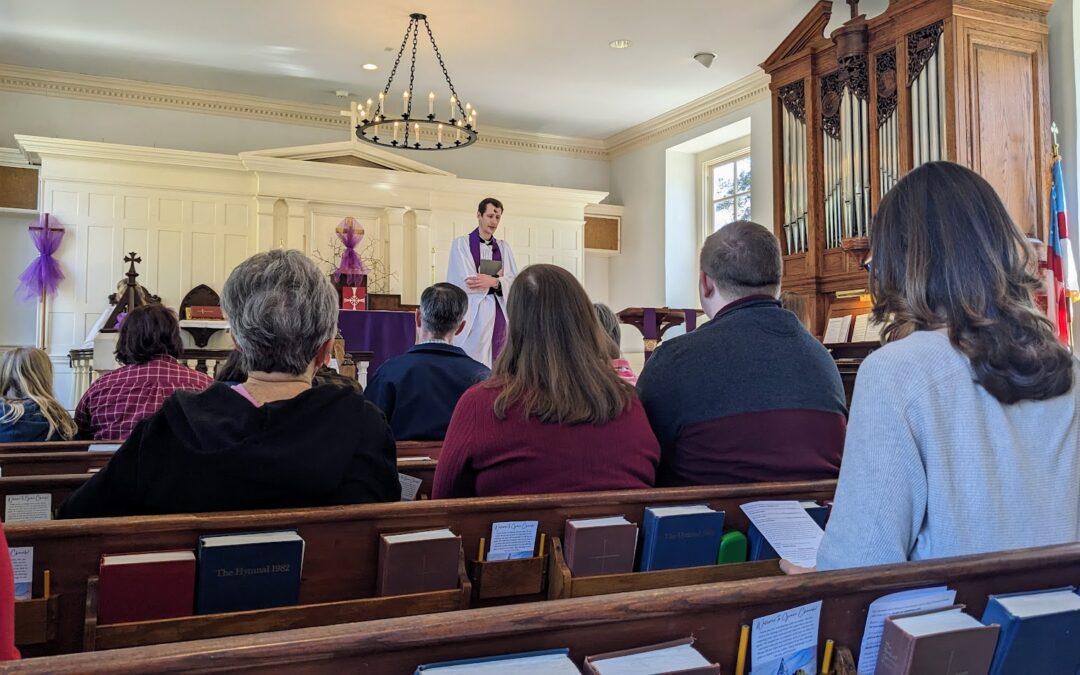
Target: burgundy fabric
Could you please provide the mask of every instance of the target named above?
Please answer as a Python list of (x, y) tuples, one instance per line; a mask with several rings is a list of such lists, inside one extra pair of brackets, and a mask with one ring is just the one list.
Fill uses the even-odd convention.
[(213, 380), (205, 374), (181, 364), (172, 356), (161, 356), (143, 364), (128, 365), (107, 373), (92, 383), (77, 405), (74, 419), (79, 429), (79, 436), (102, 440), (125, 440), (141, 420), (157, 412), (167, 398), (176, 390), (201, 391), (213, 384)]
[(653, 486), (660, 453), (660, 449), (640, 403), (635, 399), (630, 409), (607, 424), (566, 426), (542, 423), (535, 418), (526, 420), (518, 406), (511, 407), (502, 421), (495, 417), (493, 407), (499, 389), (479, 384), (469, 389), (458, 402), (445, 437), (434, 480), (433, 498), (553, 493), (647, 488)]
[(720, 484), (770, 482), (782, 477), (784, 481), (835, 479), (838, 475), (846, 430), (846, 418), (841, 414), (809, 409), (790, 409), (744, 413), (709, 420), (686, 426), (682, 429), (673, 461), (665, 464), (666, 473), (658, 480), (663, 485), (713, 485)]
[(344, 338), (346, 351), (369, 351), (374, 354), (368, 366), (368, 377), (372, 375), (382, 363), (389, 359), (407, 352), (416, 342), (416, 321), (414, 312), (380, 311), (339, 311), (338, 328)]

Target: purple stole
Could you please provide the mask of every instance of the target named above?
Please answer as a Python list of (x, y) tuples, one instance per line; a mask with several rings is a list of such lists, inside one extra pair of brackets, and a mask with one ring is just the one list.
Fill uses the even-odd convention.
[[(497, 359), (505, 344), (506, 338), (506, 321), (501, 306), (496, 297), (496, 312), (492, 338), (492, 363)], [(469, 246), (472, 257), (478, 273), (481, 259), (480, 252), (481, 240), (477, 227), (469, 235)], [(502, 261), (501, 252), (497, 240), (493, 236), (491, 240), (492, 260)]]

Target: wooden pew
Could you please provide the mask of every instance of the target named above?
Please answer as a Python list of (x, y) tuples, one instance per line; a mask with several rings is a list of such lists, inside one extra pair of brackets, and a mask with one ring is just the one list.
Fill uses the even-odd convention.
[(9, 665), (8, 672), (93, 673), (137, 673), (216, 672), (260, 669), (280, 673), (365, 672), (373, 675), (410, 673), (422, 663), (568, 646), (578, 665), (588, 655), (696, 636), (696, 647), (726, 673), (733, 672), (740, 626), (755, 618), (819, 600), (823, 600), (819, 637), (850, 647), (857, 658), (869, 602), (883, 595), (905, 589), (945, 585), (957, 590), (957, 598), (975, 618), (981, 616), (989, 595), (1074, 585), (1080, 576), (1080, 543), (824, 573), (695, 586), (428, 615), (128, 649), (27, 660)]
[[(43, 570), (51, 570), (53, 594), (58, 594), (57, 641), (26, 653), (77, 651), (82, 645), (88, 577), (97, 573), (100, 555), (110, 553), (195, 548), (199, 535), (293, 528), (307, 541), (300, 598), (302, 604), (323, 603), (375, 595), (379, 534), (450, 526), (462, 538), (466, 558), (475, 559), (480, 537), (489, 537), (492, 522), (519, 520), (539, 520), (539, 531), (550, 539), (561, 535), (566, 518), (623, 514), (640, 524), (646, 505), (705, 503), (727, 512), (727, 527), (745, 531), (748, 523), (738, 505), (761, 499), (804, 500), (829, 500), (835, 489), (835, 481), (808, 482), (678, 488), (433, 501), (252, 512), (133, 517), (12, 524), (6, 528), (9, 546), (34, 546), (35, 588), (40, 593)], [(780, 572), (773, 563), (767, 573), (776, 574)], [(543, 594), (523, 599), (540, 600)]]
[(92, 469), (99, 469), (104, 466), (112, 456), (112, 452), (83, 452), (74, 452), (20, 453), (0, 456), (0, 477), (29, 476), (42, 476), (58, 474), (85, 474)]
[[(0, 458), (9, 455), (31, 453), (86, 453), (90, 445), (118, 445), (123, 441), (99, 441), (74, 440), (70, 441), (59, 441), (24, 443), (0, 443)], [(397, 441), (398, 457), (427, 457), (434, 460), (438, 459), (442, 446), (442, 441)]]
[[(87, 472), (47, 474), (17, 475), (9, 475), (5, 465), (3, 477), (0, 477), (0, 505), (4, 504), (8, 495), (14, 495), (48, 493), (52, 495), (52, 502), (54, 510), (73, 492), (89, 479), (92, 474)], [(399, 463), (399, 472), (421, 479), (422, 483), (418, 490), (417, 499), (430, 499), (434, 476), (437, 463), (433, 460), (412, 461), (407, 459)], [(94, 453), (87, 461), (93, 462), (98, 453)], [(109, 454), (101, 453), (107, 461)]]

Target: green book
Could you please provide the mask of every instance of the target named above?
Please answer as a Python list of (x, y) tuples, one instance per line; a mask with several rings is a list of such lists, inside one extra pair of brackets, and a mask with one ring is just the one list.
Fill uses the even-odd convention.
[(742, 532), (735, 530), (726, 533), (722, 536), (717, 560), (717, 564), (738, 563), (747, 561), (747, 538)]

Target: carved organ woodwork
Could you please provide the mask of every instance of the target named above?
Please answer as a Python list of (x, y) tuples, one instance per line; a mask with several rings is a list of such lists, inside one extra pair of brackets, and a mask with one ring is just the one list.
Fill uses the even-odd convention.
[(849, 0), (851, 18), (827, 37), (833, 2), (820, 0), (762, 66), (770, 77), (773, 102), (774, 226), (784, 252), (784, 287), (810, 300), (816, 333), (821, 336), (830, 305), (838, 292), (849, 293), (868, 287), (863, 264), (874, 214), (883, 195), (909, 170), (929, 161), (948, 160), (963, 164), (982, 174), (997, 190), (1020, 229), (1045, 240), (1048, 212), (1049, 110), (1046, 19), (1052, 0), (891, 0), (883, 13), (870, 19), (858, 13), (858, 1)]

